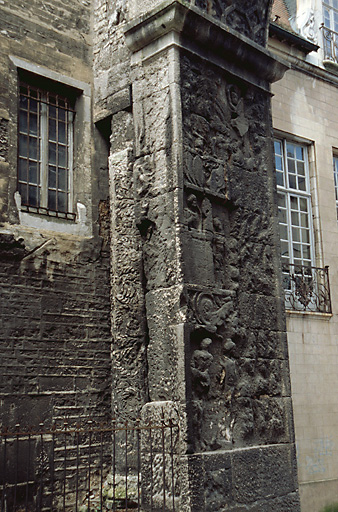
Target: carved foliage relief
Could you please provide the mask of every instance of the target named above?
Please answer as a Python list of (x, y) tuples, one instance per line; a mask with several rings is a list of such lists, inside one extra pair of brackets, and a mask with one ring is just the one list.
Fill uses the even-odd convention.
[(192, 0), (193, 3), (208, 14), (218, 19), (247, 37), (262, 45), (266, 44), (267, 27), (270, 2), (267, 0), (257, 0), (253, 2), (252, 0), (238, 0), (234, 2), (230, 0)]
[[(281, 362), (276, 355), (278, 347), (278, 315), (276, 308), (276, 286), (272, 196), (269, 181), (273, 171), (269, 167), (269, 100), (260, 91), (220, 73), (210, 66), (184, 55), (181, 66), (184, 139), (184, 225), (187, 249), (184, 261), (188, 261), (186, 272), (187, 292), (185, 299), (189, 332), (187, 356), (190, 370), (189, 398), (190, 408), (190, 451), (203, 451), (271, 442), (283, 442), (287, 437), (285, 403), (282, 394), (283, 371)], [(203, 269), (212, 267), (212, 273)]]

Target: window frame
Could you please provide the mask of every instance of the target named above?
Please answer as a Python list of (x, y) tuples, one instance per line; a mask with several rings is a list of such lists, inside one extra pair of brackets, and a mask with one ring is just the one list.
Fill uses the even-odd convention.
[[(315, 243), (313, 219), (312, 208), (312, 197), (310, 185), (309, 160), (308, 149), (307, 145), (294, 140), (276, 136), (273, 142), (281, 144), (282, 150), (282, 155), (279, 154), (282, 162), (283, 185), (277, 184), (277, 194), (282, 195), (286, 198), (285, 203), (286, 218), (287, 222), (282, 225), (287, 225), (287, 232), (288, 236), (287, 240), (280, 236), (280, 240), (288, 244), (288, 256), (289, 264), (294, 265), (315, 266)], [(290, 186), (289, 180), (290, 178), (288, 168), (287, 145), (302, 148), (304, 156), (303, 160), (304, 164), (305, 191)], [(303, 210), (298, 211), (300, 216), (307, 213), (308, 223), (308, 227), (300, 225), (298, 226), (292, 223), (292, 212), (298, 212), (291, 207), (291, 197), (296, 197), (306, 200), (307, 204), (307, 212)], [(301, 258), (296, 258), (294, 252), (294, 244), (299, 245), (308, 245), (310, 249), (310, 258), (304, 258), (302, 254)], [(303, 243), (301, 234), (300, 240), (296, 240), (292, 230), (298, 227), (301, 229), (307, 229), (309, 234), (309, 243)], [(276, 168), (277, 176), (280, 171)], [(284, 259), (282, 253), (280, 258)], [(276, 160), (276, 151), (275, 153), (275, 162)], [(298, 183), (298, 174), (296, 174), (297, 178)]]
[(333, 172), (334, 182), (335, 198), (336, 210), (337, 222), (338, 224), (338, 154), (334, 153), (333, 156)]
[[(332, 31), (338, 33), (338, 4), (337, 0), (324, 0), (322, 1), (323, 23), (325, 28), (327, 28)], [(334, 3), (332, 2), (337, 2), (337, 8), (329, 4)], [(328, 25), (327, 23), (327, 19), (329, 23)], [(326, 14), (327, 12), (328, 16)]]
[[(93, 225), (91, 221), (93, 207), (90, 198), (92, 193), (91, 186), (91, 177), (93, 161), (93, 153), (90, 145), (92, 126), (92, 84), (43, 66), (23, 59), (13, 54), (9, 55), (10, 67), (9, 81), (10, 85), (9, 103), (12, 114), (9, 124), (9, 135), (13, 143), (9, 146), (8, 159), (10, 166), (10, 171), (8, 205), (8, 218), (10, 223), (37, 229), (87, 237), (93, 234)], [(67, 215), (39, 208), (28, 208), (21, 204), (21, 197), (17, 189), (17, 154), (18, 126), (17, 122), (18, 114), (18, 95), (19, 75), (25, 72), (36, 75), (41, 80), (46, 80), (58, 87), (65, 88), (74, 94), (76, 115), (74, 121), (74, 146), (73, 189), (73, 213)]]
[[(18, 190), (27, 187), (27, 194), (25, 199), (21, 197), (21, 208), (38, 213), (45, 213), (66, 218), (73, 218), (74, 213), (73, 188), (74, 135), (75, 101), (74, 93), (70, 94), (62, 85), (52, 83), (30, 74), (19, 72), (18, 112), (18, 154), (17, 171)], [(54, 120), (50, 114), (53, 108), (55, 112), (56, 124), (58, 124), (58, 117), (62, 110), (64, 111), (65, 139), (63, 143), (55, 133), (55, 141), (49, 132), (50, 122)], [(64, 147), (65, 162), (63, 166), (58, 165), (57, 157), (55, 155), (55, 164), (50, 161), (49, 150), (50, 145), (55, 146), (55, 150)], [(30, 162), (36, 163), (36, 175), (35, 182), (30, 183), (29, 168)], [(64, 170), (65, 176), (64, 190), (58, 187), (59, 169)], [(36, 133), (31, 135), (28, 122), (36, 117)], [(37, 188), (36, 204), (29, 197), (29, 187)], [(58, 207), (59, 193), (66, 194), (65, 207)], [(20, 129), (22, 114), (26, 112), (27, 124), (26, 129)], [(49, 204), (49, 191), (55, 192), (55, 207)], [(29, 149), (33, 147), (36, 140), (36, 155), (35, 159), (30, 158)], [(55, 187), (51, 186), (50, 173), (55, 167)], [(21, 177), (21, 165), (26, 166), (26, 180)], [(26, 142), (26, 155), (20, 153), (23, 144), (21, 140)], [(24, 98), (26, 98), (27, 107), (23, 109), (20, 105)], [(29, 106), (36, 105), (36, 112)], [(61, 106), (64, 101), (65, 109)], [(21, 91), (25, 89), (26, 95)]]

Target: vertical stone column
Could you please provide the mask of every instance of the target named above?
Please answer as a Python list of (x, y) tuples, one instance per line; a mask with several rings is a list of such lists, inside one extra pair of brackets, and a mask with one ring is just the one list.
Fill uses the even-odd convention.
[[(177, 511), (299, 511), (283, 301), (280, 294), (278, 245), (272, 152), (269, 83), (281, 77), (286, 68), (265, 50), (269, 9), (268, 1), (204, 2), (168, 1), (146, 13), (146, 3), (129, 1), (130, 13), (135, 14), (138, 8), (145, 14), (126, 25), (125, 38), (131, 52), (132, 109), (134, 128), (132, 144), (111, 156), (113, 235), (113, 281), (116, 395), (117, 402), (131, 411), (136, 407), (135, 397), (147, 403), (145, 411), (147, 418), (168, 405), (166, 415), (180, 415), (182, 432), (180, 473), (177, 479)], [(128, 299), (123, 310), (123, 293)]]

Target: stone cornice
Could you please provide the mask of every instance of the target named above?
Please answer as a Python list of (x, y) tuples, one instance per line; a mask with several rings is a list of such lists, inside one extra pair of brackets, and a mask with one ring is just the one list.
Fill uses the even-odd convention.
[[(274, 56), (267, 50), (228, 26), (203, 13), (197, 8), (188, 4), (183, 0), (169, 0), (161, 4), (154, 10), (133, 20), (126, 25), (125, 32), (126, 42), (133, 53), (141, 51), (152, 45), (154, 54), (170, 45), (176, 45), (193, 52), (238, 76), (264, 89), (268, 89), (268, 84), (282, 78), (289, 65), (284, 61)], [(147, 54), (148, 58), (152, 52), (148, 50)]]

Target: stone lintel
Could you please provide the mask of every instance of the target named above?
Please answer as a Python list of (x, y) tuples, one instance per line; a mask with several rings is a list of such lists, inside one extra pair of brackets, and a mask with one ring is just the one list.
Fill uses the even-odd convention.
[(195, 7), (181, 0), (170, 0), (160, 4), (156, 9), (126, 24), (125, 35), (127, 44), (134, 53), (140, 53), (139, 59), (144, 60), (164, 49), (174, 45), (189, 51), (225, 69), (232, 74), (261, 88), (268, 90), (269, 83), (280, 80), (289, 66), (284, 60), (275, 57), (267, 50), (224, 24), (205, 14)]

